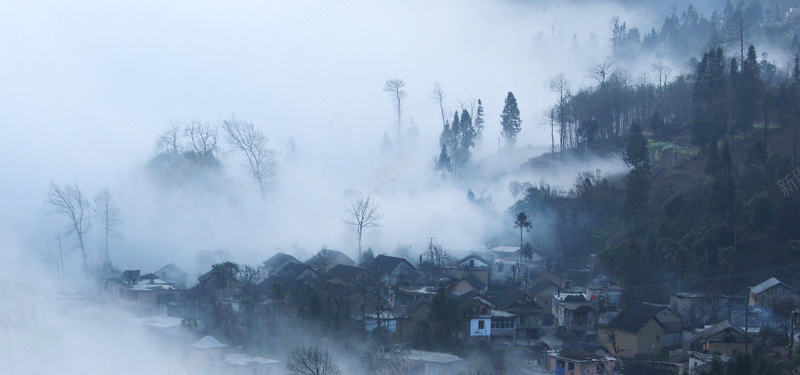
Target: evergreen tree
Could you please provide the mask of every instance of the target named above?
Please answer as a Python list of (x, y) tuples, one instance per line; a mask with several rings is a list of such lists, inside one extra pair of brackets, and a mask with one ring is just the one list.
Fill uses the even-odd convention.
[(505, 102), (504, 108), (501, 115), (502, 135), (506, 141), (506, 147), (513, 148), (516, 142), (516, 138), (521, 129), (521, 125), (520, 112), (518, 108), (516, 99), (512, 92), (508, 92)]
[(485, 122), (484, 116), (485, 116), (482, 102), (479, 98), (477, 103), (478, 103), (475, 116), (474, 123), (475, 133), (475, 137), (479, 142), (482, 138), (482, 134)]
[(632, 126), (625, 154), (623, 158), (625, 164), (633, 168), (627, 176), (626, 185), (627, 189), (626, 206), (629, 212), (644, 208), (648, 200), (650, 184), (650, 169), (649, 156), (647, 148), (647, 142), (638, 124)]

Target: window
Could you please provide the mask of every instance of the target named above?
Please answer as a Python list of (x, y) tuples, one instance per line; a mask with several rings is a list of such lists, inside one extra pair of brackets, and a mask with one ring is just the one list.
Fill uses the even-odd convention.
[(470, 262), (469, 260), (470, 267), (474, 267), (474, 263), (475, 263), (474, 259), (470, 259)]
[(501, 273), (503, 272), (504, 265), (503, 264), (499, 264), (497, 267), (498, 272)]
[(491, 321), (491, 328), (494, 329), (515, 328), (515, 322), (514, 318), (492, 318)]
[(484, 330), (485, 328), (485, 321), (483, 320), (479, 320), (478, 323), (478, 329), (480, 330)]

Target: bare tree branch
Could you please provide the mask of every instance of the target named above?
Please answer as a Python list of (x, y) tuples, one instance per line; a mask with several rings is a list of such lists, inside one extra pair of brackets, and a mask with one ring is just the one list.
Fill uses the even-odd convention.
[(50, 209), (49, 213), (65, 216), (69, 219), (69, 223), (65, 235), (69, 235), (74, 233), (77, 235), (83, 262), (84, 271), (87, 278), (89, 274), (87, 256), (84, 244), (83, 236), (91, 228), (90, 215), (90, 205), (88, 200), (84, 197), (77, 184), (73, 185), (66, 184), (60, 186), (51, 181), (48, 191), (48, 198), (46, 202)]
[(113, 236), (118, 236), (114, 229), (117, 226), (121, 223), (120, 213), (114, 201), (108, 188), (103, 188), (94, 199), (94, 205), (93, 209), (96, 218), (103, 226), (105, 238), (105, 264), (107, 268), (110, 264), (109, 249), (109, 239)]
[(387, 80), (382, 90), (390, 94), (397, 107), (398, 123), (398, 145), (401, 140), (402, 136), (401, 130), (402, 118), (401, 104), (402, 99), (406, 97), (406, 92), (402, 89), (406, 86), (402, 79), (397, 78), (393, 79)]
[(317, 345), (311, 346), (301, 346), (297, 347), (291, 352), (286, 368), (287, 375), (342, 375), (343, 373), (341, 369), (328, 350)]
[(362, 248), (362, 237), (365, 229), (381, 226), (379, 223), (382, 218), (382, 214), (378, 212), (379, 206), (368, 196), (365, 198), (360, 198), (356, 200), (351, 200), (346, 207), (349, 216), (343, 221), (348, 225), (352, 227), (356, 231), (358, 242), (358, 257), (361, 258)]
[(240, 121), (233, 117), (224, 121), (223, 128), (232, 147), (246, 156), (252, 177), (257, 181), (263, 199), (265, 199), (267, 188), (272, 184), (277, 171), (276, 152), (267, 147), (268, 141), (267, 137), (261, 131), (257, 130), (253, 127), (252, 123)]

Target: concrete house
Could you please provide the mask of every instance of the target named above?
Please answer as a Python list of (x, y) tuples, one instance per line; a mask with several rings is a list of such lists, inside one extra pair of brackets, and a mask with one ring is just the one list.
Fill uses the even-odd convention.
[(608, 276), (600, 275), (589, 282), (589, 283), (586, 289), (586, 294), (589, 299), (598, 303), (602, 309), (617, 309), (619, 306), (623, 288), (614, 284)]
[(590, 300), (582, 293), (561, 293), (553, 296), (553, 300), (552, 313), (555, 318), (555, 325), (565, 327), (568, 331), (579, 330), (586, 330), (592, 328), (596, 318), (597, 306), (596, 302)]
[(632, 358), (639, 354), (659, 353), (664, 349), (679, 348), (682, 342), (681, 317), (667, 306), (644, 303), (637, 303), (621, 311), (619, 315), (606, 327), (601, 327), (598, 331), (598, 340), (603, 347), (611, 353), (616, 353), (619, 357)]
[(475, 276), (485, 284), (489, 283), (491, 263), (489, 260), (475, 254), (471, 254), (456, 262), (457, 267), (461, 271), (459, 276), (464, 277), (470, 274)]
[(124, 306), (135, 310), (144, 315), (152, 315), (165, 313), (166, 306), (163, 304), (169, 296), (177, 293), (178, 289), (169, 283), (154, 276), (146, 278), (141, 278), (139, 270), (128, 270), (123, 272), (121, 278), (107, 278), (104, 282), (104, 292), (112, 299)]
[(683, 323), (685, 327), (696, 327), (710, 324), (714, 324), (723, 320), (729, 316), (730, 312), (729, 304), (730, 298), (724, 295), (711, 295), (704, 293), (673, 293), (670, 297), (670, 308), (681, 316)]

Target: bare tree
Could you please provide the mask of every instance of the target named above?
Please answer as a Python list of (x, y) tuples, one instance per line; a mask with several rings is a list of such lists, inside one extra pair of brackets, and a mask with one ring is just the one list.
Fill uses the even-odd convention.
[(109, 240), (111, 236), (119, 236), (114, 229), (117, 226), (121, 223), (120, 213), (114, 201), (108, 188), (103, 188), (94, 199), (94, 204), (93, 209), (96, 219), (103, 225), (105, 245), (105, 267), (109, 267), (111, 263), (109, 255)]
[(393, 79), (387, 80), (383, 88), (383, 90), (391, 95), (392, 101), (396, 103), (397, 108), (398, 124), (398, 144), (402, 137), (401, 129), (402, 119), (401, 105), (402, 99), (406, 97), (406, 92), (402, 89), (406, 86), (402, 79), (397, 78)]
[(171, 123), (168, 129), (159, 136), (156, 142), (156, 151), (159, 153), (170, 154), (175, 153), (179, 153), (183, 151), (183, 147), (181, 143), (181, 139), (183, 132), (179, 122), (176, 121)]
[(360, 198), (355, 200), (351, 200), (346, 207), (346, 211), (350, 215), (343, 221), (354, 229), (357, 235), (358, 245), (358, 256), (360, 259), (362, 252), (362, 240), (365, 229), (379, 227), (383, 215), (378, 211), (379, 207), (368, 195), (366, 198)]
[(63, 289), (64, 271), (64, 265), (63, 254), (62, 239), (65, 237), (63, 233), (57, 231), (54, 236), (58, 243), (59, 255), (59, 270), (58, 274), (60, 283)]
[(746, 38), (750, 37), (749, 26), (745, 20), (741, 10), (736, 10), (726, 22), (726, 31), (725, 29), (726, 36), (722, 41), (729, 43), (734, 43), (738, 42), (740, 49), (740, 55), (739, 64), (741, 65), (744, 60), (744, 46)]
[(267, 188), (271, 185), (276, 174), (277, 164), (275, 151), (267, 147), (268, 141), (267, 137), (260, 131), (255, 129), (251, 122), (242, 122), (233, 117), (223, 122), (223, 128), (232, 147), (246, 156), (252, 177), (257, 181), (263, 199), (265, 199)]
[(193, 121), (183, 126), (183, 134), (190, 142), (193, 150), (199, 154), (206, 155), (217, 150), (219, 130), (216, 126), (211, 125), (197, 121)]
[(441, 86), (438, 82), (434, 82), (434, 87), (430, 95), (431, 99), (439, 106), (441, 114), (443, 127), (445, 126), (447, 122), (444, 109), (444, 102), (446, 98), (446, 94)]
[(424, 260), (422, 255), (420, 256), (421, 260), (420, 265), (422, 269), (423, 263), (428, 263), (428, 265), (432, 270), (437, 283), (441, 279), (443, 271), (446, 266), (448, 255), (441, 245), (436, 245), (431, 241), (424, 255)]
[(90, 215), (90, 205), (88, 200), (84, 197), (77, 184), (73, 185), (66, 184), (60, 186), (51, 181), (48, 191), (48, 196), (47, 203), (50, 209), (50, 213), (66, 216), (70, 220), (65, 235), (76, 234), (81, 252), (84, 271), (87, 278), (89, 274), (87, 256), (85, 248), (83, 236), (91, 228)]
[[(559, 94), (558, 108), (558, 117), (560, 129), (560, 150), (563, 151), (565, 147), (566, 135), (565, 106), (567, 97), (569, 96), (569, 83), (566, 79), (564, 73), (560, 73), (550, 81), (550, 90)], [(554, 140), (553, 127), (551, 122), (551, 145), (552, 151), (554, 154)]]
[(603, 85), (606, 79), (610, 74), (610, 69), (613, 64), (614, 63), (609, 60), (602, 61), (604, 62), (597, 63), (586, 69), (587, 76), (597, 81), (599, 85)]
[(661, 61), (652, 64), (652, 70), (657, 73), (658, 79), (658, 93), (659, 109), (663, 114), (664, 89), (668, 83), (669, 77), (672, 71), (670, 67), (662, 62)]
[(327, 349), (316, 344), (311, 346), (298, 346), (291, 352), (286, 368), (287, 375), (342, 375), (343, 373), (341, 369)]

